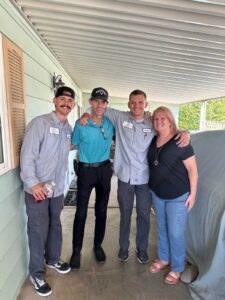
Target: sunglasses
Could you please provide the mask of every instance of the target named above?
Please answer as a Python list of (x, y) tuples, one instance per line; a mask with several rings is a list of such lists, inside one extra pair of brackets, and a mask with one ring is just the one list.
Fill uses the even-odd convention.
[(105, 131), (102, 125), (100, 125), (100, 130), (105, 141), (107, 138), (107, 134), (106, 136)]

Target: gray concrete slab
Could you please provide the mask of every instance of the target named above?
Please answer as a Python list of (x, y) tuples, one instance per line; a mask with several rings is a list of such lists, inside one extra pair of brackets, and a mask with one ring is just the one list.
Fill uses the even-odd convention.
[[(157, 274), (149, 274), (148, 269), (149, 265), (140, 265), (137, 261), (135, 253), (135, 237), (136, 233), (135, 214), (134, 208), (132, 219), (130, 254), (130, 258), (128, 262), (122, 263), (117, 259), (118, 250), (119, 208), (108, 208), (108, 216), (106, 234), (103, 246), (107, 255), (107, 259), (105, 265), (99, 265), (95, 260), (93, 253), (94, 215), (94, 210), (92, 206), (89, 209), (85, 232), (84, 245), (82, 252), (81, 269), (78, 271), (73, 271), (66, 275), (62, 275), (51, 269), (47, 269), (46, 279), (52, 287), (53, 291), (52, 295), (47, 298), (51, 300), (146, 300), (170, 300), (174, 299), (179, 300), (190, 300), (191, 298), (186, 285), (181, 282), (175, 286), (169, 286), (165, 284), (163, 280), (167, 270), (164, 270)], [(62, 216), (64, 244), (63, 245), (62, 258), (65, 260), (69, 260), (71, 253), (71, 244), (72, 228), (75, 208), (67, 207), (63, 211)], [(151, 261), (156, 257), (157, 249), (156, 242), (157, 236), (155, 222), (155, 216), (151, 215), (151, 227), (149, 249), (149, 253)], [(42, 298), (35, 294), (32, 285), (27, 278), (22, 288), (17, 300), (33, 300)], [(110, 206), (116, 206), (116, 181), (114, 177), (113, 182), (113, 190), (110, 201)]]

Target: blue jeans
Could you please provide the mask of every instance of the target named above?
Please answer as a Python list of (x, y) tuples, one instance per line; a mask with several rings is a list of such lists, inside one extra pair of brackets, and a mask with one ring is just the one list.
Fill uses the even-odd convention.
[(185, 229), (188, 212), (188, 207), (185, 206), (185, 202), (189, 194), (190, 193), (186, 193), (181, 196), (177, 198), (168, 200), (159, 198), (153, 191), (150, 191), (152, 195), (152, 199), (155, 207), (158, 233), (158, 256), (161, 260), (169, 262), (171, 258), (171, 267), (172, 271), (177, 272), (183, 272), (185, 267)]

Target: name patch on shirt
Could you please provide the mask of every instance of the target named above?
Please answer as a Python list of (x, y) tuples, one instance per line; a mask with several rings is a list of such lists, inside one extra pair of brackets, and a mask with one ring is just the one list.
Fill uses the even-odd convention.
[(59, 134), (59, 128), (54, 127), (50, 127), (50, 133), (55, 134)]
[(125, 121), (124, 121), (122, 125), (122, 126), (130, 129), (133, 128), (133, 124), (129, 122)]
[(71, 139), (71, 134), (67, 134), (67, 139)]
[(150, 133), (151, 131), (151, 129), (149, 128), (144, 128), (143, 131), (145, 133)]

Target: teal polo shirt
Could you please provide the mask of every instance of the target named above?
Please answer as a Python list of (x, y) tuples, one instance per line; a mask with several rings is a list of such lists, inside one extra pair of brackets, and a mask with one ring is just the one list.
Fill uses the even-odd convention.
[(114, 132), (113, 126), (111, 122), (108, 118), (104, 117), (102, 121), (101, 125), (96, 124), (89, 118), (88, 123), (85, 127), (80, 125), (79, 120), (76, 122), (74, 130), (72, 136), (72, 144), (79, 146), (79, 161), (86, 163), (96, 163), (104, 161), (109, 159), (110, 155), (110, 149)]

